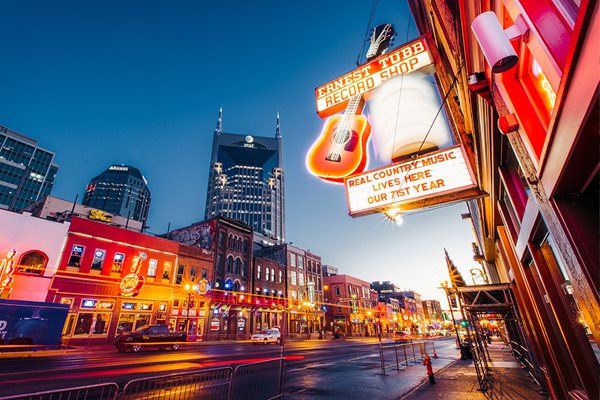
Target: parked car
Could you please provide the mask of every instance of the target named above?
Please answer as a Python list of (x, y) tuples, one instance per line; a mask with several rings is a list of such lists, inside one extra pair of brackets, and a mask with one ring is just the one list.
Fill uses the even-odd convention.
[(264, 344), (273, 343), (281, 344), (281, 335), (279, 329), (271, 328), (272, 329), (264, 330), (263, 332), (252, 335), (251, 340), (254, 344), (263, 342)]
[(125, 332), (116, 336), (114, 343), (115, 348), (120, 352), (124, 352), (128, 350), (135, 352), (139, 352), (142, 347), (147, 347), (151, 346), (163, 349), (169, 348), (175, 350), (179, 349), (181, 343), (186, 341), (186, 332), (170, 332), (168, 326), (164, 325), (146, 325), (133, 332)]
[(410, 342), (414, 339), (411, 335), (407, 333), (402, 331), (398, 331), (393, 334), (393, 338), (394, 342), (399, 343), (403, 343)]

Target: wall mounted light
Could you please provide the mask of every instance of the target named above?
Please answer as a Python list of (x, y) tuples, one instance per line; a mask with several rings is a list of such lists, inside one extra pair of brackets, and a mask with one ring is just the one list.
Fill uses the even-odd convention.
[(517, 17), (515, 24), (505, 30), (503, 30), (494, 12), (489, 11), (481, 14), (474, 19), (471, 25), (472, 30), (487, 61), (492, 68), (492, 72), (497, 73), (501, 73), (510, 69), (516, 65), (518, 61), (518, 57), (510, 41), (521, 37), (526, 43), (528, 40), (529, 29), (522, 16)]

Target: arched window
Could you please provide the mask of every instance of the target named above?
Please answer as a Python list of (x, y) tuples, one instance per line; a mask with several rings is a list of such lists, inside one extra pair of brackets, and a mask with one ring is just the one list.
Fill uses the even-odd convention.
[(226, 271), (227, 273), (231, 273), (232, 272), (233, 264), (233, 258), (232, 256), (228, 256), (227, 258), (226, 267)]
[(274, 267), (271, 271), (271, 281), (274, 282), (275, 280), (275, 271)]
[(43, 275), (48, 261), (48, 257), (43, 252), (35, 250), (37, 251), (31, 251), (24, 253), (21, 257), (17, 267), (17, 272), (22, 273), (26, 273), (39, 275)]
[(243, 246), (243, 250), (245, 253), (248, 252), (248, 240), (246, 239), (244, 239)]
[(241, 260), (240, 258), (236, 258), (235, 263), (235, 273), (236, 275), (240, 275), (241, 273)]
[(238, 237), (237, 245), (236, 247), (238, 251), (242, 251), (242, 238), (240, 237)]
[(233, 285), (233, 291), (236, 292), (240, 292), (240, 282), (236, 280)]
[(270, 270), (267, 266), (267, 268), (265, 268), (265, 280), (267, 280), (268, 282), (270, 275)]
[(257, 280), (261, 279), (261, 267), (259, 264), (257, 267)]
[(241, 275), (244, 276), (248, 275), (247, 274), (247, 271), (246, 264), (243, 260), (242, 262)]
[(225, 245), (225, 234), (224, 232), (220, 232), (219, 235), (219, 245), (220, 247), (224, 247)]

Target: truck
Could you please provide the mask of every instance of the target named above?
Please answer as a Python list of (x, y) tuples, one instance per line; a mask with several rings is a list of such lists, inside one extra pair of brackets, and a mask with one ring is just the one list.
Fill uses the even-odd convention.
[(143, 326), (132, 332), (125, 332), (115, 336), (114, 345), (118, 352), (125, 352), (129, 350), (133, 352), (138, 352), (144, 347), (157, 347), (160, 349), (169, 349), (176, 350), (180, 348), (181, 344), (186, 342), (187, 336), (185, 332), (170, 332), (169, 327), (166, 325), (149, 325)]

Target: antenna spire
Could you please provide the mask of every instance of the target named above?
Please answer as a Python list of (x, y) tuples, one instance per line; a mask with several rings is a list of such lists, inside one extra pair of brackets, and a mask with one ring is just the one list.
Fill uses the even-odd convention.
[(276, 140), (281, 140), (282, 138), (280, 130), (280, 116), (278, 111), (277, 113), (276, 131), (275, 139), (276, 137)]
[(223, 109), (221, 104), (219, 111), (219, 115), (217, 125), (214, 131), (215, 134), (219, 135), (223, 132), (222, 129), (222, 113)]

